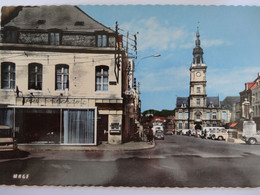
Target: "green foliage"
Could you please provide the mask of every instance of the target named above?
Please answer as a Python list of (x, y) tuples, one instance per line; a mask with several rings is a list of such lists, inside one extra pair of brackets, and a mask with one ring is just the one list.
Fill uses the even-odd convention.
[(175, 114), (174, 110), (168, 110), (164, 109), (160, 111), (152, 109), (150, 109), (145, 111), (141, 114), (145, 115), (148, 114), (153, 114), (153, 116), (160, 116), (165, 117), (170, 116), (174, 116)]

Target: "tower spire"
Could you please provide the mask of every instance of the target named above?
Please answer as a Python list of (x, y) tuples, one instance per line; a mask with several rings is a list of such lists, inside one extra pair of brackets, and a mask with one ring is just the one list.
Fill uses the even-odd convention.
[(204, 54), (203, 50), (200, 46), (200, 40), (199, 25), (200, 22), (198, 22), (196, 35), (195, 48), (193, 50), (193, 64), (197, 64), (198, 65), (203, 64), (203, 54)]

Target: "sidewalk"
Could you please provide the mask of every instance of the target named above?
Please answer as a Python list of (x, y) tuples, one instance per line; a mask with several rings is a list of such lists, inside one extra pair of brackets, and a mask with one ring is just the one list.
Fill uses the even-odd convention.
[(233, 138), (229, 138), (228, 137), (227, 142), (236, 143), (240, 143), (238, 144), (244, 143), (246, 142), (240, 139)]
[(139, 150), (150, 149), (155, 147), (155, 142), (152, 143), (154, 144), (149, 144), (151, 143), (140, 141), (142, 142), (129, 142), (117, 145), (108, 144), (107, 142), (103, 142), (100, 145), (96, 146), (68, 145), (62, 145), (48, 144), (44, 145), (22, 144), (18, 144), (18, 148), (19, 150), (32, 151), (40, 151), (44, 150), (48, 151), (67, 150), (96, 151), (128, 151)]

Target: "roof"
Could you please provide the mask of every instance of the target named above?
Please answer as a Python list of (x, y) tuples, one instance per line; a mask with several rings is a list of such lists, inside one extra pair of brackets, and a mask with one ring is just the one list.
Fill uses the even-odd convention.
[(207, 97), (206, 105), (207, 107), (211, 104), (213, 104), (214, 107), (219, 107), (220, 106), (219, 101), (219, 97), (217, 96), (213, 97)]
[(176, 107), (180, 107), (183, 105), (181, 104), (186, 104), (188, 107), (188, 97), (177, 97), (176, 103)]
[(115, 32), (109, 28), (98, 22), (89, 16), (76, 6), (69, 5), (53, 6), (45, 6), (27, 7), (23, 7), (16, 17), (11, 20), (3, 26), (9, 26), (16, 27), (22, 29), (28, 30), (35, 29), (40, 30), (59, 29), (65, 31), (80, 31), (89, 32), (100, 31)]
[(220, 102), (222, 108), (226, 109), (230, 109), (231, 110), (234, 104), (238, 102), (240, 102), (240, 96), (227, 96), (222, 102), (221, 100), (221, 104)]

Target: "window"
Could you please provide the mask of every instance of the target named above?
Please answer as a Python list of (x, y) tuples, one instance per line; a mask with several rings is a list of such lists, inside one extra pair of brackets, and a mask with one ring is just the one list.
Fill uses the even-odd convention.
[(69, 89), (69, 66), (64, 64), (59, 64), (61, 65), (56, 65), (56, 90), (62, 90)]
[(210, 114), (211, 113), (207, 112), (207, 119), (210, 119)]
[(28, 87), (29, 89), (42, 90), (42, 65), (40, 64), (35, 63), (31, 63), (30, 65), (29, 63), (29, 85)]
[(182, 123), (179, 123), (179, 129), (182, 129), (183, 128)]
[(1, 65), (1, 88), (4, 89), (14, 89), (15, 87), (15, 64), (11, 62), (2, 62)]
[(197, 59), (197, 64), (200, 64), (200, 56), (198, 56)]
[(97, 35), (97, 47), (107, 47), (107, 35)]
[(200, 99), (197, 99), (196, 102), (197, 106), (200, 106)]
[(17, 30), (6, 30), (5, 33), (5, 42), (10, 43), (17, 43), (18, 35), (18, 34)]
[(217, 112), (213, 112), (213, 116), (212, 114), (213, 119), (216, 119), (217, 118), (216, 113)]
[(200, 93), (200, 87), (197, 87), (197, 93)]
[(226, 120), (226, 112), (224, 110), (222, 113), (222, 119), (225, 120)]
[(60, 39), (61, 41), (60, 37), (61, 39), (60, 34), (59, 32), (50, 32), (49, 35), (49, 39), (50, 45), (60, 45)]
[(185, 123), (185, 129), (188, 129), (188, 123)]
[(96, 68), (96, 91), (108, 91), (108, 76), (109, 76), (108, 72), (109, 68), (106, 66), (99, 66), (97, 67)]
[(185, 118), (188, 119), (189, 117), (189, 113), (187, 112), (185, 112)]
[(196, 119), (200, 120), (201, 118), (201, 116), (200, 115), (196, 115)]
[(181, 113), (179, 113), (179, 119), (183, 119), (183, 114)]

